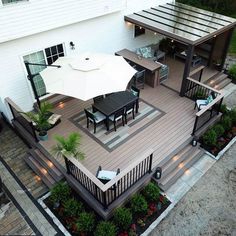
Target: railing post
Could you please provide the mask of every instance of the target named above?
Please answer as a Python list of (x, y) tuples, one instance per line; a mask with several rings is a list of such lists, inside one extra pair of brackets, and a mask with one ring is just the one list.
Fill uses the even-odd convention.
[(106, 191), (102, 193), (103, 197), (103, 205), (104, 209), (107, 209), (107, 199), (106, 194), (107, 192)]
[(203, 69), (201, 69), (199, 77), (199, 82), (201, 82), (203, 71)]
[(217, 111), (217, 116), (219, 114), (223, 100), (223, 97), (220, 101)]
[(196, 134), (195, 133), (198, 121), (198, 118), (200, 117), (196, 116), (193, 130), (192, 135)]
[(65, 162), (67, 173), (67, 174), (71, 174), (70, 169), (70, 167), (69, 160), (64, 156), (63, 155)]
[(153, 153), (150, 155), (149, 166), (149, 171), (147, 172), (151, 173), (152, 171), (152, 165)]

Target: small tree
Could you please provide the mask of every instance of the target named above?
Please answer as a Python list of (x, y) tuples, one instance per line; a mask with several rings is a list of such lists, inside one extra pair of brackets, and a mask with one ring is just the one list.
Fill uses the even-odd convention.
[(132, 214), (128, 208), (120, 207), (115, 210), (114, 217), (114, 221), (117, 226), (122, 230), (127, 230), (129, 227), (132, 221)]
[(52, 153), (57, 156), (62, 156), (63, 154), (65, 155), (72, 156), (80, 160), (83, 160), (85, 156), (79, 149), (80, 143), (80, 139), (81, 137), (79, 133), (71, 133), (67, 138), (60, 136), (59, 135), (55, 137), (57, 143), (52, 149)]

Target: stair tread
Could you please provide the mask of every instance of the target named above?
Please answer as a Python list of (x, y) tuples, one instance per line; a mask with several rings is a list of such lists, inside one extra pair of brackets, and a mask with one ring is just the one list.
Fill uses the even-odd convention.
[(229, 78), (227, 78), (225, 79), (215, 86), (215, 88), (219, 90), (223, 88), (232, 82), (231, 81)]
[[(39, 163), (40, 163), (41, 166), (46, 169), (53, 179), (55, 179), (55, 181), (60, 181), (63, 177), (63, 176), (60, 172), (51, 161), (46, 158), (38, 149), (30, 149), (28, 152), (32, 157), (33, 158)], [(53, 166), (50, 166), (51, 165)]]
[(42, 181), (50, 188), (57, 182), (47, 173), (49, 172), (45, 173), (42, 173), (42, 169), (46, 169), (39, 164), (41, 163), (39, 163), (30, 155), (26, 155), (24, 158), (24, 159), (26, 162), (33, 170), (37, 175), (41, 177)]
[(41, 157), (48, 166), (49, 167), (59, 176), (60, 176), (62, 175), (60, 171), (59, 171), (55, 165), (54, 165), (50, 167), (51, 164), (54, 164), (49, 160), (48, 159), (39, 149), (35, 149), (34, 151), (35, 151), (37, 155)]
[(197, 154), (202, 151), (200, 149), (196, 149), (190, 157), (182, 162), (180, 163), (184, 165), (183, 166), (182, 168), (177, 167), (179, 168), (177, 168), (171, 173), (162, 179), (161, 179), (160, 183), (163, 185), (166, 185), (171, 179), (175, 177), (175, 176), (178, 172), (185, 171), (186, 169), (187, 164), (191, 162), (197, 155)]
[(172, 160), (171, 158), (162, 169), (163, 175), (162, 174), (163, 178), (165, 176), (176, 167), (180, 164), (179, 163), (183, 161), (190, 153), (191, 152), (197, 148), (191, 145), (187, 145), (186, 148), (185, 148), (180, 152), (174, 156), (173, 156)]

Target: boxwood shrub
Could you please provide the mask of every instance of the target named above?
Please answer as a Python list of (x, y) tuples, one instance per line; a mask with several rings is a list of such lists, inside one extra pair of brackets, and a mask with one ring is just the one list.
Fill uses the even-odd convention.
[(220, 124), (215, 124), (217, 125), (213, 126), (213, 130), (215, 131), (217, 138), (223, 135), (225, 131), (224, 127)]
[(79, 232), (84, 233), (88, 233), (93, 232), (95, 224), (95, 218), (93, 214), (92, 213), (82, 212), (79, 217), (76, 223), (77, 228)]
[(160, 191), (159, 187), (155, 184), (151, 182), (143, 189), (142, 195), (143, 194), (145, 198), (148, 202), (156, 201), (158, 200), (160, 195)]
[(106, 221), (102, 221), (97, 225), (96, 230), (94, 235), (97, 236), (116, 236), (116, 227), (112, 222)]
[(216, 144), (217, 139), (217, 135), (216, 133), (213, 129), (209, 129), (203, 136), (203, 140), (204, 144), (211, 146), (217, 145)]
[(145, 214), (147, 212), (148, 206), (147, 202), (144, 197), (140, 194), (136, 194), (132, 197), (131, 202), (131, 209), (134, 214)]
[(116, 209), (114, 213), (114, 218), (113, 218), (116, 225), (122, 230), (127, 230), (129, 227), (132, 221), (132, 214), (128, 208), (122, 207), (120, 207)]

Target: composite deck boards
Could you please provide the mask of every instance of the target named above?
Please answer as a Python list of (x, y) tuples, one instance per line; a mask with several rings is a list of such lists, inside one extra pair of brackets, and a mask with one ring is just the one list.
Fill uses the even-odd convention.
[[(56, 114), (62, 114), (62, 122), (51, 130), (49, 132), (49, 140), (41, 143), (49, 152), (55, 143), (54, 136), (57, 134), (65, 136), (72, 132), (79, 132), (81, 135), (81, 150), (86, 154), (86, 158), (81, 163), (94, 174), (95, 174), (99, 165), (101, 165), (103, 169), (114, 170), (118, 168), (123, 169), (141, 156), (147, 149), (151, 148), (154, 150), (153, 163), (153, 168), (159, 165), (158, 164), (175, 150), (182, 144), (191, 138), (191, 133), (193, 128), (196, 110), (194, 112), (194, 102), (184, 97), (180, 97), (177, 93), (163, 86), (152, 88), (145, 84), (145, 88), (141, 92), (140, 97), (145, 101), (156, 107), (166, 113), (166, 114), (134, 136), (117, 148), (111, 152), (109, 152), (70, 121), (68, 119), (80, 112), (86, 107), (88, 107), (92, 104), (92, 100), (85, 102), (75, 99), (70, 100), (65, 102), (63, 108), (57, 107), (53, 110)], [(59, 161), (64, 165), (62, 157)], [(116, 131), (119, 132), (119, 127)]]

